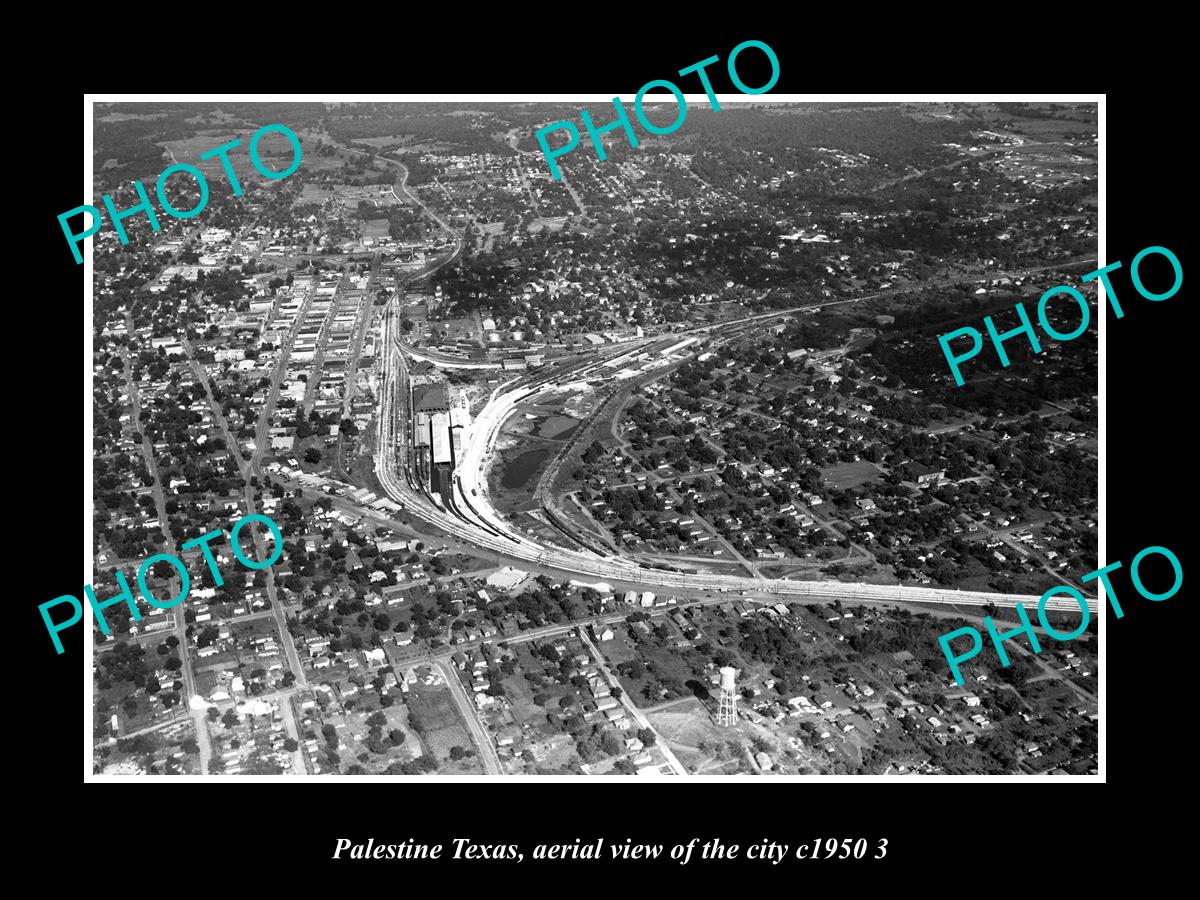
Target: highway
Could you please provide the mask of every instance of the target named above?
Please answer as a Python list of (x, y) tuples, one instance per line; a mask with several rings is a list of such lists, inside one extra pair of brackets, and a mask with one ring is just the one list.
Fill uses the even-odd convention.
[[(865, 602), (920, 602), (1012, 606), (1019, 602), (1032, 610), (1039, 597), (923, 587), (754, 578), (730, 575), (697, 574), (651, 569), (630, 560), (540, 543), (512, 526), (491, 506), (486, 485), (486, 472), (499, 430), (519, 405), (541, 389), (554, 386), (560, 377), (579, 382), (591, 377), (611, 378), (611, 369), (594, 360), (568, 376), (558, 376), (551, 370), (532, 379), (521, 377), (499, 387), (468, 428), (453, 480), (453, 496), (445, 509), (416, 488), (417, 479), (398, 465), (395, 452), (397, 433), (396, 391), (405, 376), (404, 362), (396, 341), (398, 320), (392, 308), (383, 316), (383, 387), (379, 396), (379, 437), (375, 454), (375, 474), (389, 497), (417, 517), (482, 549), (526, 562), (536, 563), (578, 578), (631, 581), (675, 591), (720, 590), (794, 598), (834, 597)], [(1069, 611), (1078, 608), (1073, 598), (1054, 597), (1046, 604), (1048, 609)], [(1096, 601), (1088, 600), (1094, 610)]]
[[(522, 375), (498, 386), (466, 430), (447, 501), (435, 500), (423, 489), (419, 473), (409, 471), (409, 454), (396, 451), (408, 442), (408, 414), (402, 416), (396, 399), (407, 383), (406, 356), (430, 358), (402, 345), (397, 298), (393, 298), (380, 318), (380, 375), (374, 472), (386, 495), (414, 516), (484, 551), (515, 560), (537, 564), (573, 578), (626, 581), (673, 591), (722, 591), (777, 598), (834, 598), (872, 603), (913, 602), (1035, 607), (1040, 597), (924, 587), (758, 578), (732, 575), (689, 573), (659, 569), (593, 549), (575, 550), (536, 541), (507, 522), (489, 500), (486, 475), (502, 425), (522, 403), (567, 384), (588, 381), (611, 382), (623, 359), (632, 367), (636, 356), (675, 344), (687, 337), (719, 332), (723, 339), (780, 316), (878, 298), (882, 293), (755, 314), (738, 320), (700, 326), (598, 349), (588, 356), (548, 364), (533, 374)], [(458, 256), (464, 246), (460, 235), (407, 189), (407, 168), (395, 160), (385, 160), (403, 169), (399, 189), (456, 239), (456, 252), (414, 279), (425, 278)], [(1046, 605), (1049, 610), (1077, 610), (1074, 598), (1053, 597)], [(994, 273), (983, 280), (1026, 273)], [(1089, 608), (1095, 611), (1097, 600), (1088, 597)], [(700, 348), (695, 344), (685, 351), (690, 355)], [(1078, 259), (1055, 264), (1059, 266), (1077, 263)]]
[(502, 368), (502, 363), (473, 360), (459, 359), (425, 349), (417, 348), (407, 344), (402, 344), (402, 350), (409, 356), (416, 360), (427, 361), (441, 368), (476, 370), (494, 370)]

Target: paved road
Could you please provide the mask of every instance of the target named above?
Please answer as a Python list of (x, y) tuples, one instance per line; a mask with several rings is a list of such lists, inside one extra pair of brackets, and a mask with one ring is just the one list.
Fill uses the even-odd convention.
[[(507, 553), (525, 561), (534, 561), (589, 578), (640, 578), (667, 588), (722, 587), (737, 590), (766, 589), (784, 594), (799, 595), (821, 592), (863, 600), (923, 600), (931, 602), (995, 602), (1001, 605), (1036, 602), (1038, 598), (1030, 595), (1011, 597), (984, 592), (959, 592), (925, 588), (848, 585), (835, 582), (803, 583), (770, 578), (755, 585), (754, 579), (739, 579), (732, 576), (684, 576), (677, 573), (646, 574), (634, 561), (542, 546), (508, 526), (488, 501), (486, 479), (481, 477), (502, 424), (528, 394), (528, 382), (517, 378), (507, 384), (519, 386), (513, 389), (498, 388), (470, 427), (455, 478), (455, 511), (435, 507), (407, 486), (396, 468), (392, 449), (396, 424), (392, 384), (403, 377), (403, 360), (396, 354), (388, 354), (383, 361), (385, 389), (380, 395), (380, 438), (376, 451), (376, 474), (389, 496), (438, 528), (466, 537), (471, 543), (495, 553)], [(882, 293), (754, 315), (734, 323), (703, 326), (670, 335), (672, 341), (684, 335), (753, 324), (793, 312), (868, 300)], [(612, 376), (595, 361), (569, 376), (571, 380)], [(635, 353), (648, 341), (623, 345), (625, 353)], [(1074, 259), (1039, 268), (1054, 268), (1083, 261)], [(541, 381), (549, 384), (554, 378), (553, 369)], [(1010, 273), (993, 273), (986, 281)], [(1055, 608), (1069, 608), (1065, 602)]]
[[(173, 632), (179, 642), (174, 651), (182, 662), (180, 671), (184, 688), (181, 701), (192, 719), (199, 749), (200, 773), (206, 775), (212, 754), (211, 740), (201, 711), (190, 709), (189, 699), (197, 693), (194, 676), (189, 658), (185, 617), (181, 609), (177, 608), (170, 612), (174, 620)], [(153, 489), (156, 510), (167, 545), (167, 553), (180, 558), (178, 547), (169, 527), (162, 481), (153, 452), (152, 444), (141, 419), (140, 396), (132, 376), (132, 366), (127, 352), (123, 352), (124, 367), (132, 408), (134, 427), (142, 433), (142, 451), (146, 465), (154, 480)], [(132, 337), (135, 333), (131, 307), (125, 314), (127, 333)], [(166, 637), (165, 633), (158, 632), (159, 637)]]
[[(376, 476), (387, 494), (413, 514), (443, 530), (495, 553), (590, 579), (638, 581), (670, 589), (720, 589), (766, 593), (790, 597), (834, 596), (863, 601), (890, 602), (916, 601), (948, 603), (992, 602), (998, 605), (1035, 604), (1039, 597), (918, 587), (830, 582), (801, 582), (782, 579), (758, 579), (726, 575), (697, 575), (645, 569), (630, 560), (540, 545), (507, 524), (488, 502), (486, 481), (480, 477), (501, 425), (530, 391), (528, 384), (509, 391), (502, 387), (471, 424), (455, 479), (454, 498), (457, 508), (451, 511), (439, 507), (417, 492), (398, 471), (392, 450), (396, 425), (394, 386), (400, 376), (398, 355), (390, 354), (386, 362), (378, 415), (379, 435), (375, 463)], [(1052, 609), (1074, 609), (1074, 601), (1056, 597), (1047, 605)], [(581, 380), (600, 367), (595, 363), (569, 377)], [(552, 371), (544, 377), (548, 381), (555, 377)]]
[(871, 189), (872, 193), (885, 189), (898, 183), (918, 178), (933, 171), (949, 170), (973, 161), (978, 161), (997, 154), (1005, 152), (1068, 145), (1066, 141), (1029, 142), (1023, 141), (1013, 144), (988, 145), (980, 151), (941, 165), (935, 166), (925, 170), (918, 170), (900, 177), (882, 182)]
[[(686, 776), (688, 771), (675, 755), (667, 742), (657, 731), (646, 717), (629, 698), (628, 693), (622, 689), (620, 700), (626, 710), (642, 728), (650, 730), (656, 737), (655, 745), (662, 754), (676, 775)], [(603, 656), (587, 634), (585, 629), (579, 628), (579, 635), (593, 657), (610, 687), (620, 688), (619, 682), (609, 669)]]
[(429, 665), (435, 668), (446, 682), (452, 698), (464, 723), (470, 732), (487, 775), (504, 775), (493, 741), (479, 718), (478, 712), (450, 663), (450, 659), (455, 653), (478, 646), (479, 641), (451, 646), (438, 652), (409, 655), (402, 654), (393, 643), (385, 642), (383, 648), (393, 669), (397, 670), (422, 665)]
[[(312, 294), (310, 290), (297, 314), (293, 327), (281, 348), (277, 363), (272, 373), (270, 391), (257, 421), (255, 448), (249, 460), (245, 460), (220, 405), (216, 402), (207, 370), (197, 360), (185, 334), (181, 339), (184, 350), (207, 393), (215, 421), (221, 429), (231, 453), (244, 479), (243, 497), (247, 513), (256, 512), (255, 489), (250, 482), (252, 476), (262, 476), (262, 459), (267, 442), (267, 432), (293, 344), (309, 307)], [(269, 614), (274, 618), (281, 646), (299, 687), (307, 686), (307, 678), (286, 621), (286, 615), (271, 567), (265, 570), (265, 586), (271, 606)], [(266, 529), (251, 525), (253, 533), (254, 559), (268, 559), (275, 548), (267, 549)], [(298, 726), (289, 705), (283, 712), (285, 727), (291, 737), (299, 739)], [(305, 774), (302, 753), (296, 751), (291, 754), (294, 774)], [(200, 711), (193, 711), (199, 726), (207, 738), (207, 726)], [(191, 673), (191, 664), (185, 661), (184, 671)], [(202, 767), (207, 774), (207, 762), (202, 755)], [(189, 688), (189, 697), (197, 692)]]
[[(280, 706), (282, 718), (286, 733), (301, 746), (303, 741), (290, 694), (279, 696), (278, 701)], [(291, 760), (292, 774), (301, 775), (308, 774), (302, 749), (298, 746), (296, 750), (290, 752)]]
[[(256, 464), (260, 464), (263, 448), (258, 442), (250, 461), (243, 460), (234, 437), (220, 406), (214, 398), (206, 369), (195, 360), (190, 343), (184, 338), (182, 342), (185, 350), (207, 392), (215, 421), (222, 430), (226, 441), (244, 479), (243, 497), (247, 514), (257, 511), (253, 488), (249, 481)], [(271, 605), (270, 614), (275, 618), (281, 644), (293, 673), (302, 685), (307, 683), (292, 637), (286, 626), (286, 617), (276, 584), (273, 569), (269, 567), (265, 572), (265, 586)], [(253, 530), (254, 558), (261, 560), (269, 558), (273, 551), (268, 551), (264, 535), (268, 533), (265, 528), (255, 525), (246, 530)], [(272, 397), (277, 395), (280, 381), (285, 370), (287, 353), (281, 354), (281, 361), (272, 377)], [(272, 403), (270, 399), (260, 415), (258, 430), (262, 432), (270, 417)]]
[(347, 365), (343, 389), (343, 402), (341, 418), (346, 419), (350, 418), (353, 400), (356, 392), (358, 370), (361, 360), (361, 351), (367, 333), (376, 318), (375, 295), (379, 265), (380, 254), (376, 254), (364, 298), (360, 301), (366, 308), (360, 308), (358, 325)]
[(438, 659), (432, 663), (446, 680), (453, 698), (463, 719), (471, 733), (487, 775), (500, 775), (504, 774), (491, 737), (478, 718), (478, 712), (453, 668), (443, 659)]

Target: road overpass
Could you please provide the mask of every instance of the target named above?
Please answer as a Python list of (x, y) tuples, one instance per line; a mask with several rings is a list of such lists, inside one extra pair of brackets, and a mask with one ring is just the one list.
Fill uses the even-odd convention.
[[(500, 428), (520, 403), (556, 381), (550, 372), (533, 384), (517, 379), (498, 388), (474, 419), (463, 442), (463, 454), (455, 473), (449, 506), (443, 509), (415, 488), (416, 481), (400, 473), (394, 451), (396, 420), (394, 387), (402, 377), (403, 357), (399, 352), (387, 352), (384, 357), (385, 370), (379, 400), (375, 474), (388, 496), (415, 516), (488, 552), (553, 569), (572, 578), (634, 582), (672, 591), (704, 591), (743, 592), (795, 599), (839, 598), (843, 600), (884, 603), (913, 602), (956, 604), (1036, 607), (1039, 596), (900, 585), (852, 584), (835, 581), (798, 581), (787, 579), (759, 579), (741, 576), (676, 572), (650, 568), (630, 560), (541, 543), (510, 525), (489, 501), (484, 474)], [(1073, 611), (1079, 608), (1072, 598), (1053, 597), (1046, 603), (1049, 610)], [(384, 347), (390, 347), (396, 318), (384, 316)], [(573, 380), (584, 380), (602, 364), (593, 362), (569, 376)], [(1094, 611), (1097, 601), (1088, 597), (1088, 607)]]
[[(739, 576), (675, 572), (650, 568), (630, 560), (541, 543), (514, 528), (489, 502), (485, 475), (500, 428), (520, 403), (544, 390), (558, 388), (559, 379), (582, 382), (590, 377), (612, 378), (613, 368), (602, 369), (605, 362), (637, 352), (659, 340), (675, 340), (720, 329), (723, 334), (792, 313), (872, 299), (879, 294), (764, 312), (730, 322), (712, 323), (616, 346), (617, 355), (598, 353), (579, 367), (569, 362), (561, 371), (552, 367), (531, 377), (518, 377), (498, 387), (467, 429), (446, 509), (419, 489), (415, 473), (403, 473), (396, 467), (396, 392), (407, 375), (404, 354), (414, 355), (412, 349), (402, 346), (394, 305), (382, 318), (381, 388), (379, 394), (375, 473), (386, 494), (417, 517), (486, 551), (557, 570), (572, 578), (630, 581), (675, 591), (704, 590), (747, 592), (792, 598), (832, 597), (863, 602), (910, 602), (1035, 607), (1039, 596), (921, 587), (752, 578)], [(464, 246), (460, 235), (407, 189), (407, 168), (397, 161), (379, 157), (402, 168), (401, 191), (457, 240), (456, 253), (417, 278), (424, 278), (458, 256)], [(1053, 597), (1046, 603), (1047, 609), (1069, 611), (1079, 608), (1073, 598)], [(1088, 608), (1094, 611), (1098, 601), (1087, 597)]]

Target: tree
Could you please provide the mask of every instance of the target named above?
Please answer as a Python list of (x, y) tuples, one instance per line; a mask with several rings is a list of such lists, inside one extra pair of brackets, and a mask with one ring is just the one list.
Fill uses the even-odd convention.
[(624, 744), (613, 730), (606, 730), (601, 739), (601, 748), (606, 755), (615, 756), (621, 753), (624, 749)]
[(393, 746), (398, 746), (404, 743), (405, 739), (405, 734), (401, 729), (395, 728), (389, 731), (389, 739)]
[(316, 447), (310, 447), (305, 450), (304, 458), (307, 463), (313, 464), (317, 464), (321, 463), (323, 456), (322, 451)]
[(637, 737), (646, 747), (653, 746), (656, 742), (656, 736), (653, 730), (646, 728), (642, 728), (637, 731)]
[(289, 737), (285, 739), (284, 746), (285, 750), (289, 752), (296, 752), (299, 748), (299, 743), (293, 738)]

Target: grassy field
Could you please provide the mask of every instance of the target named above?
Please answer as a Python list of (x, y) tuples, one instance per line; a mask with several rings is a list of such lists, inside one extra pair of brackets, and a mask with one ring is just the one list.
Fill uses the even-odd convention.
[(711, 754), (699, 750), (699, 745), (703, 740), (712, 744), (731, 741), (746, 743), (747, 735), (742, 732), (750, 726), (743, 722), (732, 729), (717, 727), (705, 706), (697, 700), (691, 699), (672, 706), (661, 712), (647, 714), (647, 718), (688, 769), (694, 772), (703, 770), (703, 774), (735, 774), (743, 765), (738, 759), (731, 760), (723, 765), (717, 764)]
[(169, 768), (157, 774), (199, 774), (199, 754), (184, 752), (181, 744), (186, 739), (195, 739), (195, 733), (189, 719), (184, 718), (175, 726), (170, 726), (158, 732), (120, 740), (114, 745), (105, 745), (99, 748), (96, 758), (106, 774), (129, 774), (135, 771), (148, 771), (152, 762), (165, 757), (174, 757), (178, 768)]
[(851, 463), (844, 463), (820, 469), (824, 484), (844, 490), (877, 480), (882, 476), (879, 470), (869, 462), (860, 461)]
[[(218, 186), (223, 190), (232, 192), (221, 160), (218, 156), (203, 161), (199, 155), (238, 137), (242, 142), (240, 146), (230, 151), (229, 158), (241, 184), (264, 183), (268, 180), (258, 173), (249, 160), (248, 142), (253, 132), (249, 130), (225, 131), (203, 131), (192, 138), (166, 142), (161, 145), (171, 152), (178, 162), (192, 165), (202, 171), (212, 190)], [(269, 137), (278, 137), (287, 148), (286, 140), (280, 135), (272, 135), (263, 139), (261, 147), (264, 152), (263, 161), (267, 167), (274, 166), (280, 170), (286, 167), (286, 163), (280, 164), (275, 157), (273, 143), (269, 145), (272, 151), (270, 157), (266, 153)], [(174, 176), (182, 183), (195, 183), (186, 177)], [(164, 162), (164, 168), (171, 164), (168, 160)]]
[(387, 219), (373, 219), (364, 222), (362, 230), (363, 237), (387, 237), (389, 234), (389, 223)]
[(647, 714), (647, 718), (659, 733), (669, 742), (688, 748), (696, 748), (702, 739), (723, 740), (730, 736), (730, 732), (716, 727), (704, 705), (698, 699), (692, 698), (671, 706), (660, 712)]
[(455, 746), (468, 750), (473, 747), (470, 736), (466, 728), (460, 725), (438, 729), (427, 734), (425, 740), (431, 752), (436, 756), (440, 763), (444, 763), (448, 760), (451, 748)]
[(385, 136), (359, 138), (355, 138), (353, 142), (367, 145), (376, 148), (380, 148), (399, 143), (403, 143), (406, 138), (402, 135), (389, 135)]
[[(675, 648), (671, 647), (656, 648), (647, 646), (639, 655), (648, 668), (654, 664), (658, 680), (665, 686), (673, 687), (679, 696), (690, 696), (690, 689), (685, 685), (689, 681), (699, 681), (697, 677)], [(621, 677), (620, 682), (630, 699), (640, 708), (657, 705), (665, 700), (657, 696), (647, 698), (642, 693), (643, 687), (657, 677), (648, 671), (646, 675), (637, 679)]]
[(406, 702), (410, 727), (414, 716), (419, 716), (425, 730), (421, 734), (422, 742), (438, 760), (444, 772), (451, 774), (457, 772), (469, 774), (478, 772), (479, 765), (477, 756), (451, 763), (449, 759), (450, 749), (456, 745), (468, 751), (474, 747), (471, 738), (454, 704), (448, 688), (432, 688), (417, 686), (407, 695)]
[(410, 722), (419, 717), (426, 731), (430, 732), (440, 729), (454, 726), (460, 724), (460, 719), (451, 697), (449, 689), (444, 687), (433, 688), (417, 685), (407, 694), (406, 702)]
[(597, 645), (608, 662), (613, 665), (636, 658), (637, 653), (630, 642), (625, 628), (619, 626), (613, 628), (614, 638), (610, 641), (598, 642)]
[(306, 183), (303, 187), (299, 202), (306, 203), (320, 203), (331, 198), (336, 194), (333, 190), (320, 186)]
[(509, 676), (502, 681), (506, 696), (511, 704), (513, 717), (519, 723), (523, 724), (527, 722), (536, 725), (544, 723), (546, 719), (542, 708), (533, 702), (533, 692), (531, 686), (522, 676)]
[[(257, 183), (276, 183), (261, 175), (250, 162), (248, 144), (253, 131), (249, 129), (228, 130), (208, 129), (186, 139), (164, 142), (162, 146), (173, 153), (178, 162), (196, 166), (203, 172), (210, 185), (221, 185), (228, 189), (228, 180), (219, 156), (201, 161), (200, 154), (237, 138), (241, 138), (242, 144), (229, 152), (229, 158), (242, 184)], [(282, 134), (274, 133), (265, 135), (258, 146), (263, 163), (267, 168), (280, 172), (290, 164), (292, 156), (290, 143)], [(308, 134), (300, 134), (303, 154), (300, 171), (313, 171), (320, 169), (341, 167), (343, 161), (337, 157), (321, 157), (309, 151), (313, 140)]]
[(1012, 130), (1034, 140), (1043, 141), (1062, 141), (1070, 134), (1077, 134), (1081, 132), (1094, 134), (1096, 130), (1095, 121), (1088, 121), (1087, 116), (1079, 116), (1068, 119), (1049, 119), (1017, 118)]

